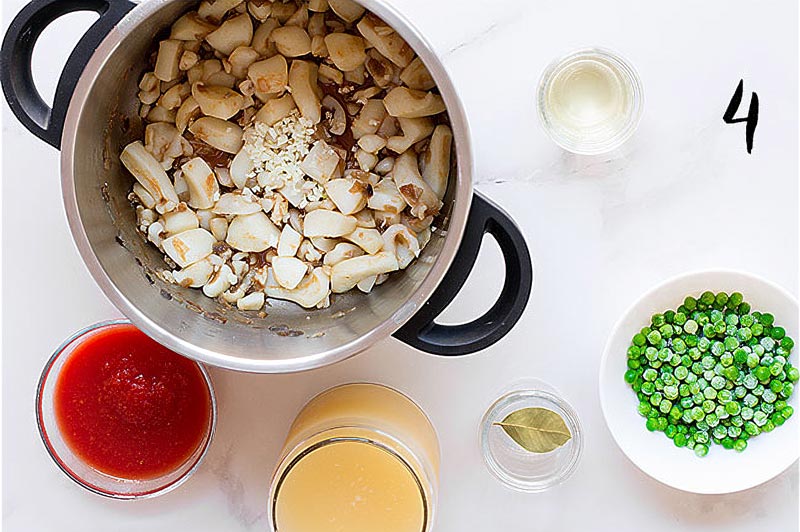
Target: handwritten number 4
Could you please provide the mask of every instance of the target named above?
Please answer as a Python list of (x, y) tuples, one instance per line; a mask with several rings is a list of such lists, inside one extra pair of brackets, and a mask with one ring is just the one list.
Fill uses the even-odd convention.
[(746, 143), (748, 155), (752, 152), (753, 143), (753, 139), (758, 120), (759, 106), (759, 102), (758, 95), (753, 91), (749, 107), (748, 115), (742, 118), (735, 118), (735, 115), (738, 110), (742, 100), (743, 92), (743, 80), (740, 81), (733, 95), (723, 116), (724, 123), (733, 124), (742, 122), (746, 122)]

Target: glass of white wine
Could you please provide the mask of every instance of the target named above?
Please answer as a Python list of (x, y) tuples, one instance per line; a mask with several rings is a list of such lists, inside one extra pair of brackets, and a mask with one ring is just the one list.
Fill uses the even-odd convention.
[(644, 102), (642, 85), (639, 77), (632, 65), (614, 52), (599, 47), (579, 50), (553, 62), (543, 73), (538, 90), (538, 114), (546, 132), (559, 146), (571, 152), (586, 155), (595, 155), (610, 152), (620, 147), (635, 131), (640, 121)]

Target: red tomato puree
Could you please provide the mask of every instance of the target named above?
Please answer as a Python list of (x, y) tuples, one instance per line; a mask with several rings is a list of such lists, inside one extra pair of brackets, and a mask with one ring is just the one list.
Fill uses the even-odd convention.
[(133, 326), (124, 324), (111, 326), (95, 331), (73, 351), (61, 370), (55, 389), (55, 414), (61, 432), (70, 449), (87, 464), (102, 472), (119, 478), (141, 480), (159, 477), (180, 467), (203, 442), (211, 419), (211, 398), (203, 375), (195, 363), (176, 354), (152, 340)]

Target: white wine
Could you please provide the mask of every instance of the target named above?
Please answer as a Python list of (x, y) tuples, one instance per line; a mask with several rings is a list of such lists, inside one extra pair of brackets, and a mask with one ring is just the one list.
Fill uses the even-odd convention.
[(630, 136), (637, 125), (641, 109), (641, 88), (634, 70), (619, 58), (607, 52), (599, 50), (586, 50), (571, 55), (549, 67), (542, 79), (539, 94), (539, 110), (542, 121), (551, 137), (564, 148), (577, 153), (601, 153), (616, 148)]

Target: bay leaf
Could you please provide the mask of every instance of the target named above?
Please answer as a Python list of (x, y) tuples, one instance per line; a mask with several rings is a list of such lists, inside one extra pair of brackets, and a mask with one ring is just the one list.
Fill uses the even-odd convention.
[(545, 453), (550, 452), (562, 446), (572, 438), (572, 434), (561, 416), (555, 412), (544, 408), (533, 407), (521, 409), (511, 413), (501, 422), (492, 423), (501, 427), (513, 441), (529, 452), (538, 453)]

